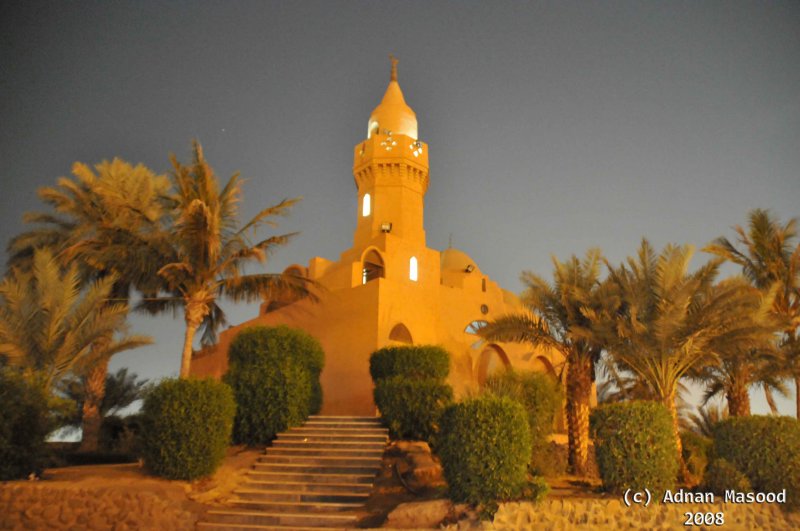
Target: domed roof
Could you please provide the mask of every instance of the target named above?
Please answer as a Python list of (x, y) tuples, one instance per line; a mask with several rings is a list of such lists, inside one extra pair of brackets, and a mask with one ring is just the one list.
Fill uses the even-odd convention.
[(369, 119), (368, 132), (368, 138), (377, 133), (385, 134), (388, 132), (406, 135), (414, 139), (418, 139), (418, 126), (415, 113), (405, 102), (404, 97), (397, 80), (397, 60), (392, 56), (392, 65), (390, 81), (381, 103), (374, 109)]
[(480, 271), (473, 259), (464, 252), (454, 248), (448, 248), (440, 253), (440, 266), (442, 271), (457, 271), (466, 272), (469, 265), (472, 266), (473, 270), (480, 272)]

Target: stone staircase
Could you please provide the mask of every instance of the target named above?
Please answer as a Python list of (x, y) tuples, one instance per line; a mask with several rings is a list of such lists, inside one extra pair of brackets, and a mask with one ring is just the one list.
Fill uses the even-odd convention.
[(381, 466), (383, 453), (388, 440), (388, 432), (376, 417), (311, 416), (303, 426), (281, 433), (247, 474), (245, 481), (234, 493), (237, 497), (226, 502), (227, 507), (208, 511), (205, 521), (198, 523), (198, 530), (274, 530), (351, 529), (356, 527), (358, 516), (371, 492), (374, 480)]

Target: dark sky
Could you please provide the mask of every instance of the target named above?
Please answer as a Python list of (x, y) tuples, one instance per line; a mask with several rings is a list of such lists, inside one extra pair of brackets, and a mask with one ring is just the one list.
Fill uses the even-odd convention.
[[(445, 249), (450, 238), (506, 289), (520, 290), (519, 273), (526, 268), (550, 277), (550, 254), (563, 258), (598, 245), (615, 264), (634, 252), (645, 235), (659, 248), (668, 242), (702, 245), (745, 222), (750, 208), (768, 208), (783, 220), (800, 215), (800, 2), (372, 2), (327, 0), (320, 2), (3, 2), (0, 6), (0, 79), (1, 243), (23, 229), (22, 212), (39, 208), (36, 190), (69, 173), (73, 161), (94, 163), (117, 156), (166, 173), (170, 151), (188, 161), (191, 138), (202, 141), (208, 159), (223, 179), (238, 171), (246, 178), (244, 215), (284, 198), (303, 195), (304, 200), (280, 228), (302, 234), (270, 260), (269, 271), (319, 255), (333, 260), (351, 244), (356, 218), (356, 195), (351, 173), (353, 146), (366, 137), (367, 119), (388, 85), (388, 53), (398, 55), (400, 83), (419, 120), (420, 137), (431, 146), (431, 185), (425, 201), (428, 246)], [(157, 345), (116, 356), (111, 369), (126, 365), (149, 379), (178, 373), (183, 319), (134, 317), (134, 331), (154, 335)], [(255, 316), (254, 307), (224, 305), (233, 323)], [(783, 413), (795, 413), (789, 401), (780, 402)], [(759, 394), (753, 410), (766, 411)], [(698, 251), (695, 266), (708, 258)]]

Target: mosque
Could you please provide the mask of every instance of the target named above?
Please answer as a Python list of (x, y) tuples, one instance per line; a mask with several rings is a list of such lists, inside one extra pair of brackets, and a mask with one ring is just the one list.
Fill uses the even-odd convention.
[(227, 370), (227, 346), (241, 329), (256, 325), (273, 326), (283, 324), (305, 330), (321, 342), (326, 358), (321, 380), (324, 396), (323, 415), (371, 415), (375, 413), (369, 369), (369, 354), (384, 346), (410, 344), (438, 344), (451, 353), (451, 374), (449, 380), (457, 396), (480, 386), (492, 372), (509, 369), (544, 371), (557, 378), (554, 367), (564, 366), (560, 353), (547, 350), (532, 351), (530, 346), (512, 343), (485, 343), (474, 333), (488, 321), (505, 314), (525, 311), (517, 297), (491, 280), (467, 254), (452, 247), (441, 252), (427, 247), (424, 226), (424, 197), (429, 185), (429, 146), (419, 139), (416, 114), (406, 103), (397, 78), (397, 63), (393, 58), (389, 85), (382, 100), (369, 117), (366, 139), (354, 147), (353, 173), (357, 194), (356, 226), (352, 245), (336, 261), (314, 256), (306, 266), (292, 265), (286, 271), (315, 280), (322, 288), (319, 302), (304, 300), (286, 305), (274, 300), (261, 305), (258, 317), (222, 332), (217, 345), (196, 353), (191, 365), (193, 375), (221, 377)]

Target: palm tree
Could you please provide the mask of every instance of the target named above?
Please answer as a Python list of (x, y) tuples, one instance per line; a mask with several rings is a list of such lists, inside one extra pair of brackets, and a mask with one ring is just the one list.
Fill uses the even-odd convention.
[(530, 272), (524, 272), (521, 278), (526, 287), (522, 295), (522, 302), (530, 309), (530, 314), (502, 316), (484, 327), (477, 333), (488, 340), (523, 342), (539, 347), (553, 348), (563, 355), (567, 364), (566, 387), (566, 404), (568, 425), (569, 463), (572, 472), (579, 475), (585, 475), (588, 455), (590, 398), (595, 377), (595, 365), (598, 361), (604, 346), (593, 330), (590, 316), (602, 312), (615, 302), (613, 296), (600, 281), (601, 252), (595, 248), (588, 251), (583, 261), (573, 255), (569, 260), (563, 263), (554, 258), (553, 284)]
[(713, 407), (706, 405), (702, 407), (698, 407), (696, 412), (681, 417), (681, 428), (692, 431), (697, 434), (709, 438), (713, 438), (713, 431), (716, 424), (730, 416), (727, 408)]
[[(142, 399), (148, 387), (148, 379), (139, 380), (137, 373), (129, 373), (127, 368), (119, 368), (117, 372), (107, 374), (105, 384), (105, 393), (99, 408), (99, 413), (101, 418), (114, 414), (138, 400)], [(75, 403), (77, 407), (74, 418), (70, 424), (77, 428), (81, 423), (83, 412), (83, 403), (86, 399), (86, 385), (84, 381), (87, 376), (83, 376), (64, 380), (60, 388), (60, 392), (66, 398)]]
[[(766, 210), (756, 209), (749, 213), (748, 231), (739, 225), (734, 228), (739, 246), (724, 237), (717, 238), (704, 249), (742, 267), (744, 276), (757, 288), (765, 292), (775, 288), (774, 310), (784, 321), (783, 332), (780, 345), (781, 349), (783, 369), (794, 379), (796, 400), (796, 415), (800, 420), (800, 338), (797, 331), (800, 326), (800, 242), (794, 242), (797, 238), (797, 219), (791, 219), (783, 225)], [(771, 396), (768, 392), (767, 397), (769, 402)]]
[[(50, 247), (63, 265), (78, 263), (85, 283), (113, 275), (114, 279), (109, 296), (110, 302), (128, 303), (132, 288), (151, 293), (160, 285), (156, 265), (168, 248), (163, 227), (173, 201), (169, 195), (169, 180), (164, 176), (158, 176), (141, 164), (134, 166), (119, 159), (98, 163), (93, 169), (83, 163), (74, 163), (72, 170), (74, 179), (60, 178), (56, 186), (39, 189), (40, 197), (54, 212), (26, 214), (25, 221), (36, 227), (14, 238), (9, 245), (10, 267), (28, 268), (36, 248)], [(87, 365), (84, 377), (83, 432), (81, 451), (93, 451), (97, 449), (101, 419), (100, 406), (103, 400), (109, 359), (115, 350), (108, 348), (110, 338), (100, 338), (93, 347), (94, 364)]]
[(638, 255), (616, 268), (609, 266), (609, 279), (616, 286), (622, 303), (617, 312), (598, 317), (597, 325), (608, 333), (609, 352), (619, 372), (633, 374), (648, 386), (653, 397), (666, 406), (672, 416), (678, 459), (683, 464), (676, 399), (681, 380), (692, 372), (705, 366), (719, 364), (722, 353), (730, 350), (732, 345), (745, 349), (761, 347), (771, 339), (772, 329), (767, 321), (770, 306), (741, 278), (728, 279), (714, 284), (721, 260), (713, 260), (692, 273), (687, 271), (693, 252), (691, 246), (667, 246), (657, 257), (647, 240), (643, 240)]
[(48, 250), (38, 250), (34, 255), (30, 272), (14, 268), (0, 284), (0, 352), (10, 365), (19, 367), (23, 372), (49, 392), (53, 392), (57, 383), (74, 371), (79, 371), (95, 362), (96, 351), (94, 347), (100, 340), (105, 344), (103, 356), (150, 343), (150, 338), (131, 336), (115, 340), (114, 336), (125, 329), (126, 308), (124, 304), (109, 304), (107, 300), (114, 280), (113, 275), (95, 282), (82, 291), (80, 275), (75, 264), (62, 273), (59, 263)]
[(768, 397), (774, 392), (786, 397), (787, 391), (781, 377), (781, 370), (775, 367), (780, 363), (776, 351), (770, 344), (760, 349), (743, 349), (731, 344), (730, 350), (720, 352), (720, 364), (703, 367), (691, 377), (706, 386), (702, 404), (705, 404), (719, 396), (725, 396), (731, 416), (750, 416), (750, 403), (749, 388), (753, 386), (763, 388)]
[(238, 221), (238, 207), (241, 197), (241, 181), (236, 173), (221, 190), (213, 171), (204, 158), (201, 146), (196, 141), (193, 146), (194, 160), (189, 166), (180, 163), (172, 156), (174, 186), (177, 192), (177, 204), (169, 234), (173, 249), (169, 261), (163, 264), (158, 273), (165, 282), (167, 292), (173, 296), (145, 302), (143, 308), (153, 313), (182, 306), (186, 325), (180, 372), (182, 378), (189, 377), (195, 333), (204, 320), (220, 321), (225, 318), (215, 301), (223, 295), (236, 301), (243, 300), (251, 301), (277, 294), (291, 294), (297, 297), (314, 297), (309, 290), (310, 282), (294, 275), (266, 274), (243, 274), (243, 268), (248, 262), (264, 263), (268, 253), (276, 247), (287, 243), (293, 234), (274, 236), (253, 243), (247, 234), (264, 224), (274, 226), (273, 217), (286, 214), (299, 199), (288, 199), (262, 210), (241, 227)]

